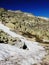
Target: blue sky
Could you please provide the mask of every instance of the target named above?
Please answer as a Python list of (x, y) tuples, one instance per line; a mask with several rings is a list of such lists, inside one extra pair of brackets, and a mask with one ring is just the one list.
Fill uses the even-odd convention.
[(40, 16), (49, 17), (49, 0), (0, 0), (0, 7), (6, 8), (7, 9), (16, 10), (20, 10), (25, 12), (29, 12), (37, 16)]

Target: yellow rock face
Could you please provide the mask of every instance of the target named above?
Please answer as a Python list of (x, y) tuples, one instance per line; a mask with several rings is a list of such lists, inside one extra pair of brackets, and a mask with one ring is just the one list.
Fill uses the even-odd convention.
[(14, 30), (15, 29), (15, 25), (11, 23), (7, 23), (6, 26)]
[[(23, 31), (26, 35), (27, 37), (29, 32), (32, 36), (33, 36), (43, 41), (43, 39), (46, 40), (45, 39), (48, 40), (49, 40), (49, 19), (46, 19), (32, 15), (33, 14), (26, 13), (19, 11), (14, 11), (16, 12), (6, 10), (2, 8), (0, 10), (1, 11), (0, 14), (2, 13), (2, 15), (0, 15), (0, 20), (2, 23), (10, 28), (12, 28), (10, 29), (16, 31), (17, 29), (17, 31), (22, 33), (23, 35)], [(46, 42), (48, 41), (45, 41), (45, 43)]]

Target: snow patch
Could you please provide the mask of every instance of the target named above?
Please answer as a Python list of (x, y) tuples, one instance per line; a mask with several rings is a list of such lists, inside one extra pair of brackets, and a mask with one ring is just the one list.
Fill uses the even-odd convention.
[[(14, 46), (13, 46), (6, 44), (0, 44), (0, 62), (1, 60), (10, 59), (6, 61), (12, 62), (10, 61), (12, 60), (14, 64), (14, 60), (18, 63), (20, 63), (20, 65), (30, 65), (36, 63), (41, 62), (41, 59), (44, 57), (45, 53), (44, 48), (41, 47), (37, 45), (33, 44), (32, 45), (31, 47), (31, 43), (30, 45), (30, 49), (32, 47), (32, 49), (26, 50), (20, 49)], [(18, 60), (19, 60), (19, 61), (18, 62)]]
[(43, 17), (38, 16), (38, 18), (45, 19), (45, 20), (49, 20), (49, 18)]

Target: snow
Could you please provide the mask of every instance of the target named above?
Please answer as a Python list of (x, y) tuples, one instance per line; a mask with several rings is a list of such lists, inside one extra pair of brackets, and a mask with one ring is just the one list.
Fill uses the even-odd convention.
[[(0, 29), (6, 33), (13, 37), (18, 37), (21, 41), (21, 42), (26, 44), (28, 49), (28, 50), (21, 49), (15, 46), (13, 46), (6, 44), (0, 44), (0, 60), (4, 60), (9, 57), (11, 57), (9, 59), (11, 62), (11, 58), (13, 61), (13, 63), (16, 58), (17, 63), (20, 63), (20, 65), (30, 65), (36, 63), (41, 62), (41, 58), (42, 60), (46, 54), (46, 53), (45, 49), (41, 46), (40, 46), (38, 42), (35, 42), (27, 40), (26, 38), (20, 35), (15, 33), (15, 32), (10, 31), (10, 28), (7, 27), (1, 23), (0, 24)], [(19, 58), (19, 62), (18, 60)], [(13, 56), (14, 57), (12, 57), (12, 56)]]
[(9, 28), (5, 26), (1, 23), (0, 24), (0, 29), (6, 33), (8, 33), (10, 36), (15, 37), (21, 37), (21, 36), (15, 33), (10, 31), (10, 28)]
[(38, 18), (45, 19), (45, 20), (49, 20), (49, 18), (43, 17), (38, 16)]
[[(38, 63), (38, 62), (41, 62), (41, 59), (44, 57), (45, 54), (45, 52), (43, 48), (40, 48), (40, 46), (32, 44), (32, 50), (31, 49), (30, 50), (23, 50), (23, 49), (20, 49), (14, 46), (12, 46), (7, 44), (0, 44), (0, 62), (1, 60), (4, 60), (9, 58), (9, 60), (8, 61), (10, 61), (13, 60), (14, 63), (14, 59), (17, 63), (20, 63), (20, 65), (31, 65), (31, 64)], [(30, 45), (31, 46), (31, 45)], [(30, 48), (31, 48), (31, 47)], [(9, 58), (10, 57), (10, 58)], [(19, 60), (19, 61), (18, 61)]]

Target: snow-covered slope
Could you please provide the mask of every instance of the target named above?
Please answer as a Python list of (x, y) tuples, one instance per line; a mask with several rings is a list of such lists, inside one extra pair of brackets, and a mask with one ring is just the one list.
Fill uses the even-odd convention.
[[(26, 38), (18, 34), (16, 34), (15, 32), (12, 32), (12, 31), (11, 32), (9, 28), (2, 24), (2, 23), (0, 23), (0, 29), (11, 36), (13, 37), (18, 37), (21, 41), (23, 45), (23, 43), (25, 43), (28, 49), (28, 50), (21, 49), (15, 46), (11, 46), (12, 45), (4, 44), (4, 43), (2, 44), (0, 43), (0, 61), (1, 61), (0, 65), (4, 65), (5, 62), (5, 65), (9, 65), (8, 63), (10, 63), (10, 65), (14, 65), (15, 64), (16, 65), (20, 64), (20, 65), (31, 65), (35, 63), (41, 62), (41, 59), (43, 59), (46, 53), (45, 50), (43, 47), (39, 45), (38, 42), (33, 42), (33, 41), (30, 41), (25, 38)], [(1, 60), (4, 60), (3, 62)], [(5, 61), (6, 60), (6, 62)], [(15, 63), (16, 63), (16, 64)]]

